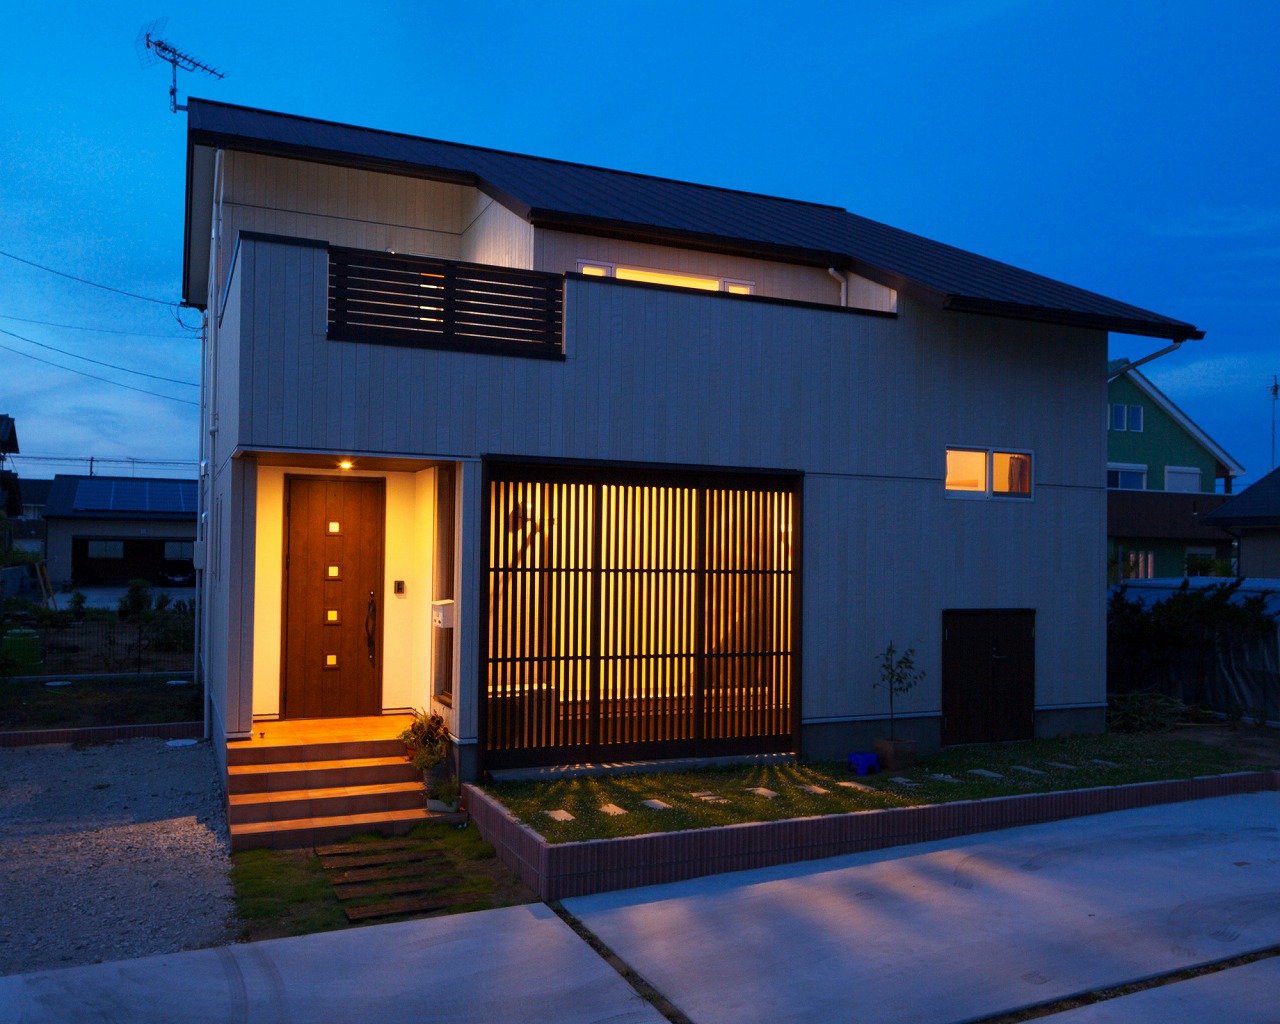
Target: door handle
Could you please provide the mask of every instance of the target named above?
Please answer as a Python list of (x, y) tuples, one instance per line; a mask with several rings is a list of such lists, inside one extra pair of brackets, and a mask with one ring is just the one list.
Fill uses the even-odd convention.
[(376, 630), (377, 608), (374, 591), (370, 591), (365, 623), (368, 657), (371, 663), (376, 660), (376, 643), (375, 636)]

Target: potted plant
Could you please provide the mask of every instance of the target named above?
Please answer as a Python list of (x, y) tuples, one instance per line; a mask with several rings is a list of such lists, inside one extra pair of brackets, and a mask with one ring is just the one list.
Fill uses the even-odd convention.
[(455, 778), (447, 777), (435, 784), (434, 791), (428, 795), (426, 802), (429, 811), (452, 812), (457, 811), (460, 804), (461, 793), (459, 784)]
[(874, 687), (887, 689), (889, 697), (889, 715), (890, 737), (874, 739), (874, 748), (879, 765), (893, 771), (907, 769), (916, 763), (916, 740), (896, 738), (895, 697), (903, 696), (916, 686), (924, 677), (924, 672), (915, 668), (914, 661), (915, 653), (913, 647), (899, 652), (891, 641), (879, 656), (880, 680)]
[(416, 710), (412, 721), (399, 737), (405, 745), (408, 757), (416, 769), (422, 772), (425, 787), (429, 796), (449, 775), (448, 755), (449, 751), (449, 739), (447, 726), (442, 715), (436, 711)]

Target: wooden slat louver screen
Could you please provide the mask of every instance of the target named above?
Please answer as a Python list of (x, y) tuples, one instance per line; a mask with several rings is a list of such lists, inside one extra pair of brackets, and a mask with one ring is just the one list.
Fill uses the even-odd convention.
[(738, 477), (729, 482), (710, 475), (494, 464), (489, 467), (487, 637), (483, 736), (487, 768), (609, 760), (794, 750), (797, 694), (792, 672), (794, 626), (792, 529), (797, 477)]

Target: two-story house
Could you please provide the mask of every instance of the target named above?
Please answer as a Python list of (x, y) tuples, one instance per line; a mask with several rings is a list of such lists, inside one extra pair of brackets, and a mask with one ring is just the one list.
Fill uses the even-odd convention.
[(1196, 327), (825, 206), (195, 100), (190, 100), (184, 299), (206, 313), (201, 531), (202, 653), (217, 749), (243, 757), (292, 721), (348, 722), (348, 736), (397, 711), (430, 706), (446, 715), (462, 777), (513, 766), (787, 752), (818, 759), (867, 748), (889, 711), (876, 660), (887, 644), (914, 649), (926, 680), (899, 703), (899, 729), (927, 746), (1101, 730), (1104, 712), (1105, 437), (1108, 331), (1180, 340), (1202, 336)]
[(1219, 527), (1204, 520), (1232, 494), (1232, 481), (1245, 469), (1138, 370), (1120, 359), (1109, 366), (1107, 425), (1108, 550), (1109, 580), (1224, 574), (1232, 556), (1232, 539)]

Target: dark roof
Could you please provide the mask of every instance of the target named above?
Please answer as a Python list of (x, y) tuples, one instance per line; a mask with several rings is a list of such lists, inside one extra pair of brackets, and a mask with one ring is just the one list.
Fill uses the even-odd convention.
[(1205, 517), (1206, 520), (1221, 526), (1280, 525), (1280, 468), (1272, 471), (1232, 498), (1212, 513)]
[(15, 421), (10, 415), (0, 413), (0, 453), (19, 453)]
[(197, 514), (198, 484), (195, 480), (59, 475), (53, 480), (45, 507), (44, 518), (90, 518), (194, 520)]
[(46, 479), (36, 479), (23, 477), (21, 481), (21, 488), (23, 504), (41, 506), (46, 504), (53, 481)]
[(188, 182), (184, 297), (200, 306), (205, 283), (193, 262), (206, 257), (208, 233), (205, 229), (213, 148), (227, 148), (413, 175), (475, 186), (536, 226), (838, 267), (955, 310), (1175, 339), (1200, 338), (1204, 333), (1191, 325), (861, 217), (834, 206), (815, 204), (269, 112), (191, 98), (188, 102)]

